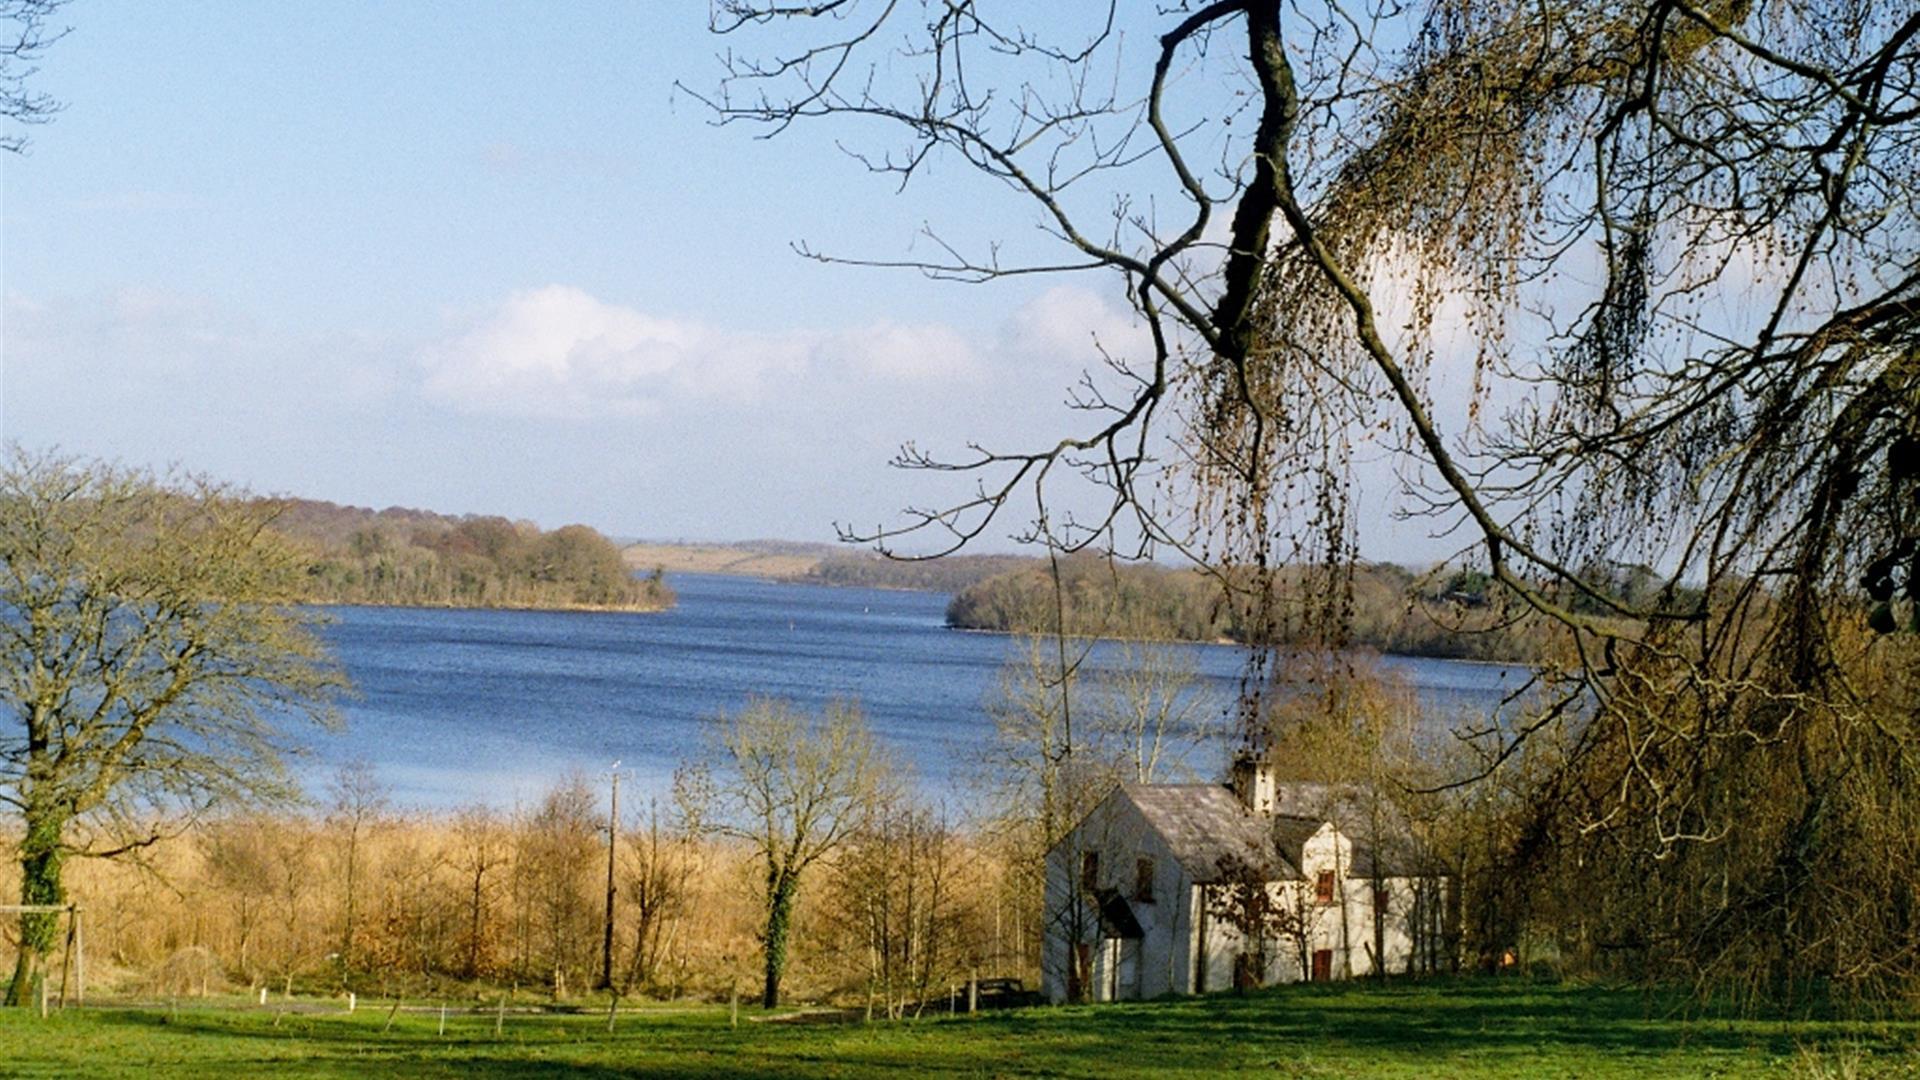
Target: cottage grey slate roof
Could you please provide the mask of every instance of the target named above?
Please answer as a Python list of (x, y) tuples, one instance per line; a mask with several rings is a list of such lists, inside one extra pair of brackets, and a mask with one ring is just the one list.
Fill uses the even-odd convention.
[(1300, 876), (1298, 869), (1302, 862), (1302, 851), (1304, 844), (1326, 824), (1326, 818), (1315, 816), (1275, 815), (1272, 822), (1272, 832), (1273, 842), (1283, 858), (1294, 868), (1294, 873), (1287, 876), (1296, 877)]
[(1125, 784), (1122, 791), (1165, 842), (1186, 871), (1197, 883), (1221, 880), (1224, 866), (1241, 865), (1273, 878), (1299, 876), (1296, 868), (1277, 858), (1267, 821), (1246, 808), (1225, 786), (1213, 784), (1145, 785)]
[[(1409, 877), (1445, 872), (1442, 866), (1417, 842), (1412, 825), (1401, 809), (1363, 785), (1284, 782), (1275, 785), (1276, 837), (1284, 852), (1289, 849), (1280, 824), (1281, 819), (1312, 820), (1316, 832), (1320, 822), (1331, 821), (1354, 845), (1348, 873), (1352, 878), (1373, 877), (1375, 851), (1380, 852), (1380, 877)], [(1300, 849), (1295, 844), (1288, 856), (1298, 861)]]
[(1381, 852), (1379, 875), (1389, 878), (1445, 873), (1444, 865), (1423, 850), (1403, 813), (1358, 786), (1284, 782), (1275, 787), (1276, 812), (1269, 818), (1250, 811), (1228, 787), (1216, 784), (1127, 784), (1121, 789), (1197, 883), (1221, 881), (1228, 867), (1238, 866), (1257, 871), (1268, 880), (1299, 879), (1303, 845), (1329, 821), (1353, 842), (1353, 857), (1346, 874), (1354, 878), (1374, 877), (1375, 851)]

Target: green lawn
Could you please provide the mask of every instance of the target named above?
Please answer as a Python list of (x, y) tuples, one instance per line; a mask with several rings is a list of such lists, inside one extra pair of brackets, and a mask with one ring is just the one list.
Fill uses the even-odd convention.
[(891, 1025), (750, 1022), (730, 1028), (726, 1008), (650, 1009), (621, 1015), (615, 1035), (606, 1034), (604, 1016), (508, 1015), (503, 1038), (493, 1037), (493, 1014), (454, 1013), (442, 1038), (437, 1015), (401, 1013), (386, 1033), (387, 1008), (366, 1001), (351, 1017), (340, 1010), (276, 1015), (274, 1007), (89, 1008), (42, 1019), (20, 1010), (0, 1010), (0, 1074), (8, 1076), (542, 1076), (562, 1072), (585, 1076), (891, 1076), (904, 1070), (958, 1075), (1207, 1076), (1234, 1069), (1284, 1077), (1567, 1077), (1920, 1076), (1920, 1023), (1685, 1019), (1632, 991), (1469, 981), (1381, 988), (1293, 986), (1251, 995), (1129, 1005), (1046, 1009)]

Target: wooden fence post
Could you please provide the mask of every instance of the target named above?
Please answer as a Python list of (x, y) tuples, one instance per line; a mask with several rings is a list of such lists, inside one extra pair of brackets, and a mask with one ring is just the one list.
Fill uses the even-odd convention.
[(63, 1010), (67, 1007), (68, 987), (73, 971), (73, 963), (75, 943), (75, 922), (74, 909), (69, 905), (69, 927), (65, 945), (59, 994), (59, 1008)]
[(71, 908), (71, 922), (75, 953), (75, 1005), (84, 1005), (85, 985), (85, 960), (84, 937), (82, 931), (82, 910), (77, 904)]

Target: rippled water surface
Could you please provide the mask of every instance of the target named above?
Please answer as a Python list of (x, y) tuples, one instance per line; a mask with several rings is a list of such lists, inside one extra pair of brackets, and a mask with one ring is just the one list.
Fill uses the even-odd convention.
[[(358, 757), (370, 761), (404, 806), (443, 807), (474, 801), (503, 806), (531, 799), (570, 768), (599, 773), (617, 759), (645, 791), (662, 791), (675, 763), (698, 748), (702, 719), (740, 707), (751, 694), (780, 696), (816, 708), (835, 698), (857, 699), (877, 733), (935, 793), (961, 791), (989, 749), (992, 727), (983, 706), (1017, 642), (1007, 636), (953, 631), (944, 627), (945, 594), (799, 585), (712, 575), (674, 575), (680, 605), (662, 614), (570, 613), (392, 608), (336, 608), (325, 632), (359, 693), (346, 704), (347, 732), (314, 740), (318, 760), (306, 766), (311, 783), (332, 763)], [(1487, 713), (1524, 675), (1500, 666), (1393, 657), (1383, 661), (1407, 679), (1435, 718)], [(1219, 711), (1234, 694), (1244, 653), (1229, 646), (1193, 646), (1192, 652)], [(1206, 773), (1216, 769), (1221, 751), (1210, 744), (1192, 752), (1191, 763)], [(1114, 658), (1105, 646), (1090, 661), (1096, 667)]]

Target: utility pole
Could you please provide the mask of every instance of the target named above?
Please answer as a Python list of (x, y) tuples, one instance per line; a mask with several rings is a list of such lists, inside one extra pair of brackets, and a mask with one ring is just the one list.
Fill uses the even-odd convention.
[(602, 956), (602, 972), (598, 989), (610, 990), (614, 987), (613, 974), (614, 911), (615, 899), (615, 863), (618, 829), (618, 786), (620, 762), (616, 761), (611, 768), (611, 792), (608, 830), (607, 871)]

